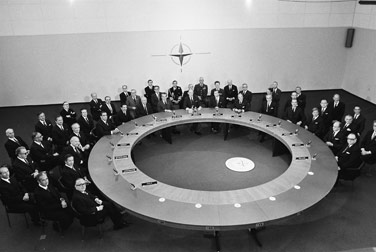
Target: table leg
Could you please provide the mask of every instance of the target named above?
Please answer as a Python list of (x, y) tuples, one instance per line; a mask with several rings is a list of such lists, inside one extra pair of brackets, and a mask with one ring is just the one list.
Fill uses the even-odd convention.
[(214, 239), (216, 250), (216, 252), (220, 252), (220, 248), (219, 235), (219, 231), (213, 231), (215, 232), (211, 235), (209, 234), (205, 234), (204, 237), (207, 238)]
[(257, 234), (258, 232), (259, 231), (255, 228), (251, 228), (247, 230), (249, 231), (249, 233), (252, 237), (256, 243), (259, 247), (262, 247), (262, 244), (258, 238)]

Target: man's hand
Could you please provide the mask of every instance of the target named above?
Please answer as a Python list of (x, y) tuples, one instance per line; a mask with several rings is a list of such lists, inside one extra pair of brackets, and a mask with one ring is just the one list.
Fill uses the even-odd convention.
[(28, 193), (25, 193), (23, 197), (23, 201), (29, 201), (29, 197)]
[(103, 205), (98, 206), (96, 207), (97, 211), (102, 211), (103, 209)]

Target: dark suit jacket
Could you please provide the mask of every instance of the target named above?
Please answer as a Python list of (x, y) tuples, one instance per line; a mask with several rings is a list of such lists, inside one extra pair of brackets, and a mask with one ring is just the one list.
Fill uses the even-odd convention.
[(206, 103), (206, 99), (208, 92), (208, 86), (205, 84), (204, 84), (201, 86), (200, 84), (196, 84), (194, 87), (194, 94), (201, 97), (201, 101), (199, 98), (199, 102), (201, 106), (204, 106)]
[(69, 136), (69, 140), (70, 139), (75, 136), (76, 137), (78, 137), (80, 142), (82, 146), (86, 146), (84, 145), (90, 144), (90, 142), (89, 140), (86, 136), (86, 135), (81, 132), (80, 132), (79, 136), (74, 133), (73, 133)]
[(33, 192), (36, 186), (37, 186), (37, 182), (31, 174), (34, 173), (35, 169), (37, 169), (37, 168), (33, 161), (30, 157), (27, 157), (29, 164), (27, 164), (23, 161), (19, 160), (21, 159), (16, 158), (12, 164), (16, 179), (21, 183), (28, 192)]
[(67, 124), (63, 123), (65, 124), (63, 126), (64, 130), (62, 130), (56, 125), (54, 125), (52, 131), (52, 135), (53, 143), (57, 145), (58, 151), (61, 152), (66, 145), (67, 147), (67, 145), (69, 141), (70, 132)]
[(243, 99), (242, 103), (239, 103), (241, 102), (237, 99), (236, 98), (234, 105), (234, 109), (240, 109), (246, 111), (250, 111), (250, 107), (248, 102), (247, 104), (247, 101)]
[(71, 145), (70, 145), (66, 147), (65, 147), (61, 156), (61, 163), (65, 162), (64, 161), (65, 156), (68, 154), (72, 155), (74, 158), (74, 164), (81, 167), (87, 167), (87, 154), (83, 152), (80, 149), (78, 153), (75, 151)]
[(332, 111), (332, 119), (335, 120), (339, 121), (341, 122), (345, 112), (345, 104), (342, 102), (340, 100), (337, 107), (334, 107), (334, 101), (331, 101), (328, 105), (329, 109), (330, 107)]
[(250, 111), (251, 107), (252, 95), (252, 92), (248, 90), (244, 93), (244, 91), (240, 91), (239, 94), (240, 92), (243, 96), (243, 98), (246, 102), (246, 103), (250, 104), (248, 106)]
[(152, 108), (150, 104), (151, 103), (146, 103), (146, 110), (145, 110), (143, 105), (141, 104), (140, 103), (136, 109), (136, 117), (140, 117), (154, 113), (153, 112)]
[(376, 137), (373, 139), (371, 139), (373, 132), (373, 130), (369, 130), (371, 131), (368, 131), (362, 140), (361, 143), (360, 147), (365, 149), (366, 151), (370, 151), (373, 153), (368, 155), (362, 156), (362, 159), (367, 163), (372, 163), (370, 164), (376, 163)]
[(167, 109), (168, 110), (173, 110), (173, 105), (170, 100), (169, 101), (167, 98), (166, 103), (167, 104), (163, 103), (162, 99), (161, 101), (159, 101), (158, 105), (157, 109), (158, 107), (158, 112), (163, 112)]
[(145, 94), (144, 96), (147, 98), (147, 101), (150, 105), (151, 104), (151, 100), (152, 94), (156, 93), (154, 91), (154, 86), (151, 87), (153, 88), (149, 88), (149, 86), (147, 86), (144, 88)]
[(90, 137), (90, 132), (93, 130), (94, 126), (94, 122), (91, 116), (92, 115), (88, 115), (88, 123), (81, 115), (77, 120), (78, 124), (79, 122), (80, 128), (80, 132), (82, 132), (87, 136), (85, 137)]
[(115, 125), (109, 120), (107, 120), (107, 124), (105, 123), (101, 120), (100, 119), (96, 125), (96, 134), (99, 138), (105, 135), (111, 135), (111, 131), (115, 129)]
[(363, 132), (365, 127), (365, 122), (366, 120), (363, 115), (360, 114), (357, 119), (353, 118), (353, 122), (352, 122), (355, 126), (355, 130), (360, 136)]
[(331, 149), (334, 155), (336, 155), (341, 148), (346, 144), (346, 138), (343, 133), (344, 132), (340, 131), (334, 136), (333, 135), (333, 130), (330, 130), (324, 137), (324, 142), (330, 142), (334, 145), (333, 146), (329, 148)]
[(161, 93), (158, 94), (158, 97), (156, 93), (153, 93), (151, 96), (151, 105), (153, 110), (153, 114), (154, 113), (158, 112), (158, 104), (161, 99)]
[(77, 116), (75, 111), (74, 111), (70, 108), (69, 107), (68, 111), (67, 111), (63, 109), (61, 110), (60, 114), (63, 118), (64, 124), (66, 124), (70, 127), (72, 124), (76, 122), (76, 116)]
[(18, 204), (24, 204), (23, 197), (26, 192), (19, 183), (16, 178), (11, 177), (10, 180), (10, 184), (0, 179), (0, 192), (2, 199), (6, 205), (7, 204), (11, 209), (13, 205), (16, 208)]
[[(221, 87), (218, 91), (219, 95), (222, 96), (223, 96), (224, 92), (224, 91)], [(215, 90), (216, 92), (216, 88), (213, 88), (210, 93), (210, 96), (213, 97), (214, 95)]]
[(275, 103), (277, 106), (277, 107), (279, 106), (279, 102), (281, 97), (282, 91), (278, 88), (277, 88), (275, 93), (273, 89), (274, 88), (269, 88), (269, 89), (272, 93), (272, 99)]
[(128, 108), (125, 115), (122, 110), (119, 110), (115, 118), (115, 123), (117, 126), (122, 124), (124, 121), (124, 123), (129, 121), (133, 119), (128, 110)]
[(48, 125), (44, 126), (39, 120), (36, 124), (35, 127), (35, 131), (41, 133), (43, 136), (43, 140), (47, 140), (49, 136), (50, 137), (52, 138), (52, 130), (53, 126), (51, 122), (52, 121), (50, 121), (46, 119), (46, 124)]
[(22, 138), (18, 136), (15, 136), (15, 137), (18, 141), (18, 143), (13, 141), (9, 139), (6, 141), (4, 145), (9, 157), (13, 160), (16, 158), (15, 150), (19, 147), (22, 146), (26, 148), (27, 149), (29, 149), (28, 145), (24, 142)]
[(183, 103), (183, 107), (184, 109), (189, 108), (196, 107), (197, 109), (200, 105), (199, 104), (199, 100), (197, 96), (195, 95), (193, 95), (193, 101), (191, 101), (189, 96), (190, 95), (186, 96)]
[(306, 106), (306, 98), (305, 94), (301, 93), (302, 94), (297, 97), (298, 106), (304, 111)]
[(346, 126), (345, 122), (342, 123), (343, 127), (342, 125), (341, 130), (346, 137), (351, 133), (352, 133), (356, 134), (357, 137), (357, 134), (357, 133), (355, 129), (356, 129), (356, 125), (355, 125), (352, 123), (346, 127), (345, 124)]
[(47, 141), (42, 141), (44, 148), (34, 142), (31, 144), (30, 149), (30, 155), (33, 160), (37, 163), (38, 167), (42, 170), (47, 170), (51, 168), (53, 168), (49, 166), (53, 164), (52, 160), (55, 158), (53, 156), (51, 144)]
[(209, 105), (211, 108), (220, 107), (218, 108), (223, 108), (225, 107), (225, 103), (226, 103), (224, 98), (223, 96), (219, 96), (219, 100), (217, 104), (217, 102), (214, 96), (214, 95), (210, 97), (210, 101)]
[(92, 115), (94, 120), (98, 121), (100, 118), (100, 114), (102, 110), (103, 102), (101, 99), (97, 99), (97, 102), (96, 102), (93, 100), (91, 100), (89, 104), (90, 106), (91, 115)]
[(323, 113), (322, 110), (321, 106), (318, 106), (319, 110), (319, 115), (323, 120), (324, 128), (324, 132), (328, 132), (330, 129), (331, 128), (333, 119), (331, 107), (330, 109), (327, 105), (327, 107)]
[(96, 207), (98, 206), (95, 200), (96, 197), (90, 193), (86, 194), (80, 192), (76, 190), (75, 190), (73, 194), (72, 200), (72, 204), (74, 208), (75, 208), (77, 212), (83, 215), (88, 215), (95, 214), (97, 211)]
[(132, 119), (136, 118), (136, 110), (138, 105), (141, 104), (141, 100), (140, 96), (136, 95), (136, 100), (134, 100), (132, 96), (129, 96), (126, 101), (127, 109)]
[(342, 169), (340, 170), (345, 170), (349, 168), (357, 168), (362, 162), (361, 157), (361, 153), (359, 145), (356, 143), (349, 148), (346, 148), (349, 146), (345, 145), (337, 154), (338, 160), (338, 166)]
[(268, 109), (267, 105), (267, 101), (265, 99), (263, 102), (262, 100), (261, 110), (260, 108), (260, 113), (261, 113), (273, 116), (277, 116), (277, 108), (275, 102), (272, 101)]
[(284, 113), (283, 119), (288, 120), (295, 124), (300, 121), (302, 122), (302, 127), (305, 123), (305, 116), (301, 108), (297, 107), (296, 108), (295, 112), (293, 112), (292, 107), (288, 107)]
[[(226, 99), (229, 98), (237, 98), (238, 91), (237, 86), (233, 85), (232, 85), (230, 90), (228, 85), (227, 84), (224, 88), (224, 99), (225, 97), (226, 102), (229, 102)], [(234, 103), (234, 102), (235, 101), (231, 102)]]
[(48, 184), (48, 190), (46, 190), (42, 188), (38, 185), (35, 189), (34, 194), (38, 207), (39, 210), (43, 213), (44, 213), (47, 218), (50, 216), (55, 216), (54, 212), (63, 210), (60, 199), (62, 197), (58, 190), (52, 186)]
[(127, 97), (131, 96), (131, 93), (129, 92), (123, 93), (125, 92), (121, 92), (119, 96), (120, 96), (120, 99), (121, 105), (126, 104)]
[(112, 109), (112, 114), (110, 110), (105, 102), (103, 102), (102, 111), (108, 112), (107, 113), (108, 118), (111, 118), (114, 114), (115, 116), (117, 112), (115, 107), (113, 103), (111, 101), (110, 105)]
[(313, 116), (312, 116), (307, 120), (306, 125), (307, 127), (308, 125), (308, 131), (309, 131), (315, 134), (317, 137), (322, 138), (325, 133), (324, 132), (324, 128), (323, 119), (319, 116), (315, 119), (317, 120), (313, 120)]
[[(175, 90), (174, 89), (172, 86), (168, 91), (168, 97), (171, 101), (175, 101), (177, 102), (179, 97), (181, 97), (182, 99), (183, 92), (181, 88), (182, 87), (177, 86)], [(174, 102), (173, 104), (175, 104)]]
[(72, 169), (64, 165), (61, 169), (61, 181), (64, 186), (69, 190), (72, 192), (75, 188), (75, 182), (78, 178), (82, 178), (86, 176), (85, 172), (80, 169), (79, 166), (74, 165), (75, 170)]

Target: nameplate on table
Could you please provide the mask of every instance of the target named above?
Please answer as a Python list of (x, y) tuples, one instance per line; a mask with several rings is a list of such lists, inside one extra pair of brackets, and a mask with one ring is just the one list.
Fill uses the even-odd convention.
[(276, 127), (278, 125), (276, 124), (267, 124), (266, 127)]
[(213, 116), (223, 116), (223, 113), (214, 113)]
[(240, 117), (239, 118), (243, 116), (239, 114), (237, 115), (231, 115), (232, 118), (236, 117)]
[(294, 134), (295, 133), (288, 132), (290, 133), (282, 133), (282, 136), (290, 136)]
[(306, 156), (305, 156), (301, 157), (296, 157), (296, 160), (306, 160), (310, 158)]
[(114, 156), (115, 160), (126, 159), (128, 158), (128, 155), (123, 155), (119, 156), (115, 156), (115, 158)]
[(305, 146), (305, 144), (303, 143), (295, 143), (291, 145), (297, 147)]
[(160, 122), (166, 122), (168, 120), (166, 119), (160, 119), (156, 121)]
[(146, 123), (148, 124), (142, 124), (143, 127), (150, 126), (155, 126), (151, 123)]
[(191, 116), (201, 116), (201, 113), (192, 113)]
[(127, 169), (123, 169), (122, 172), (123, 174), (128, 173), (132, 173), (137, 172), (137, 168), (129, 168)]
[(182, 115), (172, 115), (172, 119), (181, 118), (182, 118)]
[(130, 143), (118, 143), (117, 146), (121, 147), (126, 146), (126, 147), (130, 146)]
[(128, 133), (126, 134), (127, 136), (132, 135), (138, 135), (138, 133), (136, 132), (132, 132), (134, 133)]
[(149, 181), (151, 182), (147, 182), (141, 183), (141, 187), (142, 185), (143, 187), (146, 186), (156, 185), (157, 183), (157, 181)]

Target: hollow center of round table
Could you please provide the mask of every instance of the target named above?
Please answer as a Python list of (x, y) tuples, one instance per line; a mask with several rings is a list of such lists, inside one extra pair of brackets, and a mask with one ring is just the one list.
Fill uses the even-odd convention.
[[(168, 144), (161, 138), (156, 136), (143, 139), (141, 145), (137, 145), (133, 150), (134, 162), (140, 170), (155, 180), (174, 186), (193, 190), (216, 191), (236, 190), (256, 186), (262, 184), (274, 179), (282, 174), (288, 167), (291, 161), (291, 155), (287, 154), (280, 156), (272, 157), (272, 141), (267, 141), (261, 144), (257, 139), (257, 132), (241, 127), (237, 128), (231, 132), (231, 136), (224, 142), (222, 134), (205, 134), (198, 136), (182, 129), (182, 135), (173, 135), (173, 144)], [(243, 157), (253, 161), (255, 166), (252, 171), (244, 172), (239, 172), (231, 170), (226, 167), (226, 161), (234, 157)]]

